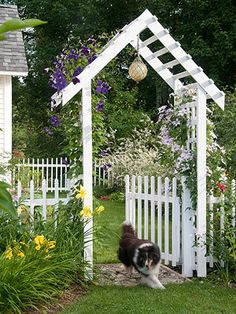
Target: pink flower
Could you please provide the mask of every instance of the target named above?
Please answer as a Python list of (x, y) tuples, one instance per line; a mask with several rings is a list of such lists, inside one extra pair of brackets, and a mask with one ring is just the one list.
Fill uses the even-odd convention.
[(225, 189), (225, 185), (223, 183), (217, 182), (217, 186), (218, 186), (222, 193), (224, 193)]

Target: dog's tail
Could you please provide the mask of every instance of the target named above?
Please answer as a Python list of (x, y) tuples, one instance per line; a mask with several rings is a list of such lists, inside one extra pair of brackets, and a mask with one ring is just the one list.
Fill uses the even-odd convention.
[(126, 222), (123, 222), (121, 229), (122, 231), (122, 235), (127, 234), (127, 233), (133, 235), (135, 235), (135, 232), (133, 226), (132, 227), (131, 223), (124, 221)]

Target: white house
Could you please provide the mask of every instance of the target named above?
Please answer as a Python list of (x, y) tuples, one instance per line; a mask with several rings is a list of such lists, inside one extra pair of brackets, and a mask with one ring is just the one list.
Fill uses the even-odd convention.
[[(0, 161), (6, 161), (9, 157), (12, 151), (12, 76), (26, 76), (28, 71), (27, 65), (24, 45), (21, 31), (12, 32), (6, 33), (7, 40), (0, 41), (0, 130)], [(17, 8), (17, 6), (13, 5), (0, 5), (0, 24), (7, 20), (14, 18), (19, 18)]]

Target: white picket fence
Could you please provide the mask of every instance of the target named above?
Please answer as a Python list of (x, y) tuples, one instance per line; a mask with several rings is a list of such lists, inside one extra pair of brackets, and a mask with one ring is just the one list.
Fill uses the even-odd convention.
[[(95, 160), (93, 164), (93, 186), (104, 186), (111, 187), (114, 185), (114, 181), (112, 173), (112, 168), (106, 169), (106, 165), (104, 163), (102, 159), (97, 159), (99, 160)], [(123, 181), (123, 177), (122, 179), (119, 181)]]
[[(30, 180), (30, 188), (28, 197), (25, 195), (20, 181), (18, 181), (17, 188), (17, 198), (20, 204), (23, 204), (30, 207), (30, 215), (31, 219), (33, 219), (36, 207), (42, 207), (42, 213), (41, 211), (43, 221), (46, 221), (48, 217), (48, 210), (49, 206), (53, 206), (55, 215), (56, 215), (59, 203), (63, 204), (67, 204), (70, 199), (71, 189), (73, 186), (73, 181), (68, 179), (67, 179), (63, 194), (59, 193), (61, 192), (59, 186), (59, 180), (57, 179), (54, 180), (54, 189), (53, 193), (48, 194), (49, 190), (47, 184), (47, 182), (44, 178), (40, 184), (41, 188), (40, 194), (39, 191), (38, 186), (35, 186), (34, 180)], [(52, 217), (55, 218), (57, 217)]]
[[(47, 189), (51, 192), (55, 190), (55, 185), (54, 187), (55, 180), (58, 180), (58, 185), (60, 191), (66, 190), (66, 184), (68, 177), (68, 172), (70, 168), (70, 161), (66, 158), (60, 158), (30, 159), (20, 159), (15, 166), (12, 172), (12, 178), (13, 186), (16, 186), (20, 179), (22, 187), (26, 187), (29, 188), (31, 179), (34, 183), (35, 190), (41, 190), (42, 186), (42, 180), (46, 180)], [(95, 160), (93, 166), (93, 186), (97, 186), (112, 187), (114, 183), (112, 173), (112, 169), (106, 170), (104, 166), (104, 162), (101, 160)], [(123, 180), (123, 178), (120, 178), (120, 184)]]
[(41, 185), (43, 180), (46, 180), (47, 191), (55, 191), (56, 188), (54, 184), (57, 179), (59, 191), (67, 190), (66, 184), (68, 177), (69, 163), (67, 158), (61, 158), (31, 159), (27, 158), (29, 159), (24, 159), (20, 160), (15, 166), (12, 172), (12, 177), (13, 185), (16, 186), (18, 181), (22, 181), (21, 182), (22, 187), (29, 187), (31, 180), (35, 181), (34, 182), (34, 186), (35, 190), (41, 190), (42, 186)]

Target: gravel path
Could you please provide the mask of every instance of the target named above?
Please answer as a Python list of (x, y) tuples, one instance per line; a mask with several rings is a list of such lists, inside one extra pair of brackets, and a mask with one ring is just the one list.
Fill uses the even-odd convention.
[[(99, 273), (97, 283), (99, 285), (111, 285), (130, 286), (134, 286), (139, 284), (140, 276), (135, 270), (130, 276), (127, 272), (122, 264), (100, 264), (96, 266), (98, 267)], [(173, 270), (163, 265), (161, 265), (159, 276), (160, 282), (164, 285), (168, 283), (182, 283), (190, 280), (184, 277), (180, 274)]]

